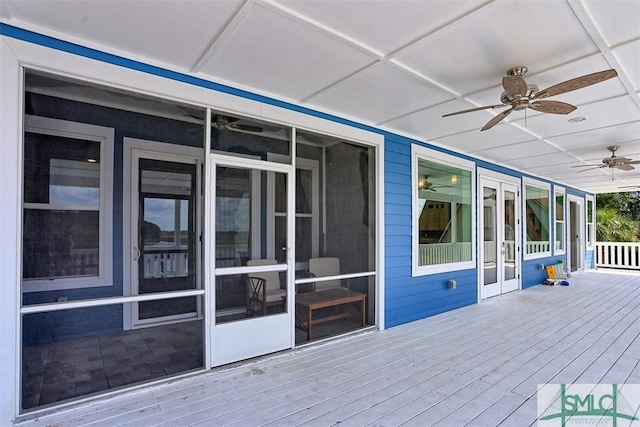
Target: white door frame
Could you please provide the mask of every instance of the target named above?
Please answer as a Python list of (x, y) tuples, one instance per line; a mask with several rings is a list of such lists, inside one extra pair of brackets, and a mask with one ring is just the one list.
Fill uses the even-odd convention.
[[(295, 213), (296, 217), (311, 217), (311, 237), (312, 257), (319, 257), (319, 216), (320, 206), (319, 161), (305, 158), (295, 158), (295, 168), (310, 171), (312, 176), (312, 185), (311, 214), (301, 214)], [(267, 201), (267, 209), (268, 215), (267, 228), (266, 232), (268, 241), (273, 241), (275, 233), (275, 218), (276, 214), (275, 209), (274, 197), (270, 197)], [(267, 159), (270, 161), (277, 161), (281, 163), (286, 163), (288, 156), (277, 154), (269, 153)], [(275, 183), (270, 175), (267, 180), (267, 193), (275, 196)], [(296, 270), (306, 270), (308, 267), (308, 262), (299, 262), (295, 266)], [(267, 254), (269, 258), (275, 258), (273, 251), (273, 246), (267, 247)]]
[[(137, 281), (138, 277), (136, 256), (137, 236), (138, 172), (138, 159), (144, 158), (182, 163), (195, 164), (197, 172), (195, 190), (197, 195), (202, 194), (202, 184), (201, 169), (204, 153), (204, 149), (125, 137), (123, 141), (123, 295), (134, 295), (138, 292)], [(136, 313), (137, 303), (123, 304), (123, 329), (127, 330), (143, 326), (148, 326), (136, 321), (137, 317)], [(202, 288), (202, 252), (197, 244), (196, 251), (196, 281), (198, 290)], [(196, 205), (196, 236), (202, 236), (202, 200), (199, 196)], [(199, 301), (197, 317), (202, 317), (202, 301)], [(166, 321), (154, 322), (153, 325), (166, 323)]]
[[(286, 312), (217, 324), (215, 313), (210, 315), (213, 325), (211, 329), (209, 342), (212, 366), (218, 366), (286, 349), (293, 348), (295, 342), (294, 319), (294, 298), (286, 298)], [(208, 187), (212, 193), (209, 203), (210, 224), (215, 224), (216, 211), (215, 206), (216, 166), (234, 167), (246, 169), (285, 173), (287, 177), (287, 188), (295, 189), (295, 169), (292, 165), (217, 154), (210, 154), (208, 167), (210, 180)], [(294, 231), (295, 215), (289, 214), (287, 218), (287, 239), (289, 243), (286, 266), (279, 264), (271, 266), (249, 267), (245, 266), (216, 268), (215, 262), (211, 260), (211, 283), (216, 283), (216, 276), (242, 274), (257, 271), (286, 271), (287, 283), (287, 295), (294, 296), (295, 252)], [(208, 227), (210, 251), (216, 251), (216, 233), (215, 226)], [(287, 213), (295, 212), (294, 194), (290, 190), (287, 195)], [(212, 290), (212, 311), (216, 306), (215, 286), (210, 286)], [(210, 259), (215, 261), (215, 254), (210, 252)], [(238, 337), (247, 337), (239, 340)]]
[[(478, 223), (477, 227), (478, 233), (478, 302), (486, 298), (521, 289), (521, 269), (522, 263), (520, 221), (521, 180), (511, 176), (488, 170), (478, 167), (478, 188), (477, 195)], [(482, 190), (485, 184), (496, 190), (496, 210), (495, 214), (497, 218), (496, 241), (496, 265), (497, 277), (495, 283), (484, 286), (484, 220), (483, 197)], [(504, 242), (504, 192), (510, 190), (515, 192), (515, 228), (514, 232), (515, 244), (515, 278), (508, 281), (504, 280), (505, 254), (497, 242)]]
[[(584, 197), (567, 194), (569, 219), (567, 226), (567, 233), (568, 237), (566, 245), (567, 267), (569, 271), (580, 271), (584, 269), (584, 261), (586, 249), (585, 228), (586, 230), (586, 201)], [(577, 258), (577, 270), (572, 270), (572, 258), (575, 254)], [(576, 210), (573, 216), (571, 213), (571, 205), (575, 203)], [(577, 237), (573, 232), (574, 226), (577, 231)], [(575, 246), (576, 255), (574, 252), (573, 246)], [(574, 240), (578, 240), (574, 245)]]

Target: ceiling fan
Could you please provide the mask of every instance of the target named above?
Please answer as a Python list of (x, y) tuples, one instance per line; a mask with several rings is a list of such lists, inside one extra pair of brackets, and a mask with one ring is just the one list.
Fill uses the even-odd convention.
[(435, 185), (435, 184), (428, 181), (429, 177), (428, 175), (423, 175), (418, 181), (418, 190), (423, 190), (437, 192), (436, 188), (440, 188), (449, 187), (451, 186), (443, 185)]
[(484, 126), (481, 131), (489, 130), (514, 111), (524, 110), (528, 108), (545, 113), (562, 114), (568, 114), (578, 108), (570, 104), (558, 101), (551, 101), (542, 99), (571, 91), (605, 81), (618, 75), (615, 69), (606, 70), (582, 76), (556, 84), (543, 90), (539, 90), (538, 86), (531, 84), (527, 84), (523, 77), (528, 71), (528, 67), (521, 66), (510, 69), (502, 80), (504, 91), (500, 98), (501, 104), (479, 107), (446, 114), (442, 117), (451, 116), (481, 110), (510, 107), (497, 115)]
[(581, 167), (585, 167), (589, 168), (578, 172), (578, 173), (594, 169), (603, 168), (607, 167), (614, 169), (619, 169), (625, 171), (629, 171), (635, 169), (633, 164), (640, 164), (640, 160), (633, 160), (629, 158), (616, 156), (615, 153), (620, 147), (619, 145), (613, 145), (606, 148), (611, 152), (611, 156), (606, 158), (602, 159), (602, 164), (598, 165), (582, 165), (572, 166), (575, 168)]
[(221, 115), (216, 115), (214, 120), (212, 120), (212, 126), (219, 130), (243, 131), (246, 132), (261, 133), (264, 129), (261, 127), (244, 123), (241, 123), (240, 119)]

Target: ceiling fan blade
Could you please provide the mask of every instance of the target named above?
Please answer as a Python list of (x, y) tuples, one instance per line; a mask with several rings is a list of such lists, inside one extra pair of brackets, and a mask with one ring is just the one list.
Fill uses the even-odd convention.
[[(590, 167), (595, 167), (597, 166), (591, 165), (576, 165), (571, 167), (573, 167), (573, 168)], [(603, 167), (607, 165), (605, 165), (598, 165), (597, 167)]]
[(626, 164), (620, 164), (616, 166), (613, 166), (621, 170), (627, 171), (634, 170), (635, 168), (634, 166), (624, 163)]
[(494, 109), (507, 107), (509, 105), (503, 104), (498, 104), (494, 105), (479, 107), (474, 108), (446, 114), (441, 117), (447, 117), (460, 114), (489, 109)]
[(261, 127), (246, 124), (234, 123), (230, 123), (227, 127), (231, 130), (238, 130), (248, 132), (260, 133), (263, 132), (263, 128)]
[(578, 173), (581, 173), (587, 171), (595, 169), (604, 168), (608, 166), (606, 165), (598, 165), (600, 166), (595, 166), (588, 169), (584, 169), (580, 171), (576, 172)]
[(618, 74), (615, 69), (612, 69), (590, 74), (575, 78), (552, 86), (538, 92), (533, 98), (534, 99), (544, 98), (579, 89), (588, 86), (602, 82), (611, 78), (617, 77)]
[(511, 97), (520, 97), (524, 96), (527, 92), (528, 88), (526, 83), (524, 79), (520, 76), (513, 75), (515, 76), (507, 76), (503, 77), (502, 82), (503, 87), (506, 93)]
[(489, 121), (480, 131), (484, 131), (490, 129), (500, 122), (501, 121), (514, 110), (512, 108), (502, 112)]
[(626, 161), (625, 163), (628, 164), (640, 164), (640, 160), (634, 160), (630, 161)]
[(568, 114), (572, 112), (578, 108), (567, 103), (556, 101), (536, 101), (529, 103), (529, 108), (545, 113), (560, 114)]

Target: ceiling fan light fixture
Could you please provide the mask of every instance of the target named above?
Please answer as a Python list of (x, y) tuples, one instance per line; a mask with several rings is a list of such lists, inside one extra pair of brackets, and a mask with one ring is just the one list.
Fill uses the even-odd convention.
[(418, 189), (421, 190), (426, 189), (427, 185), (427, 181), (426, 178), (420, 178), (418, 181)]

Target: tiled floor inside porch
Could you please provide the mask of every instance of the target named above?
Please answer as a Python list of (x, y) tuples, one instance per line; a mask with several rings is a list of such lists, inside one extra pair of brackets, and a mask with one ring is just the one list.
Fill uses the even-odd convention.
[(570, 287), (538, 286), (492, 299), (485, 302), (380, 332), (369, 332), (212, 371), (205, 374), (139, 390), (40, 416), (21, 425), (94, 426), (187, 426), (258, 425), (359, 426), (530, 426), (536, 423), (536, 392), (538, 383), (640, 383), (640, 275), (597, 272), (583, 272), (573, 276)]

